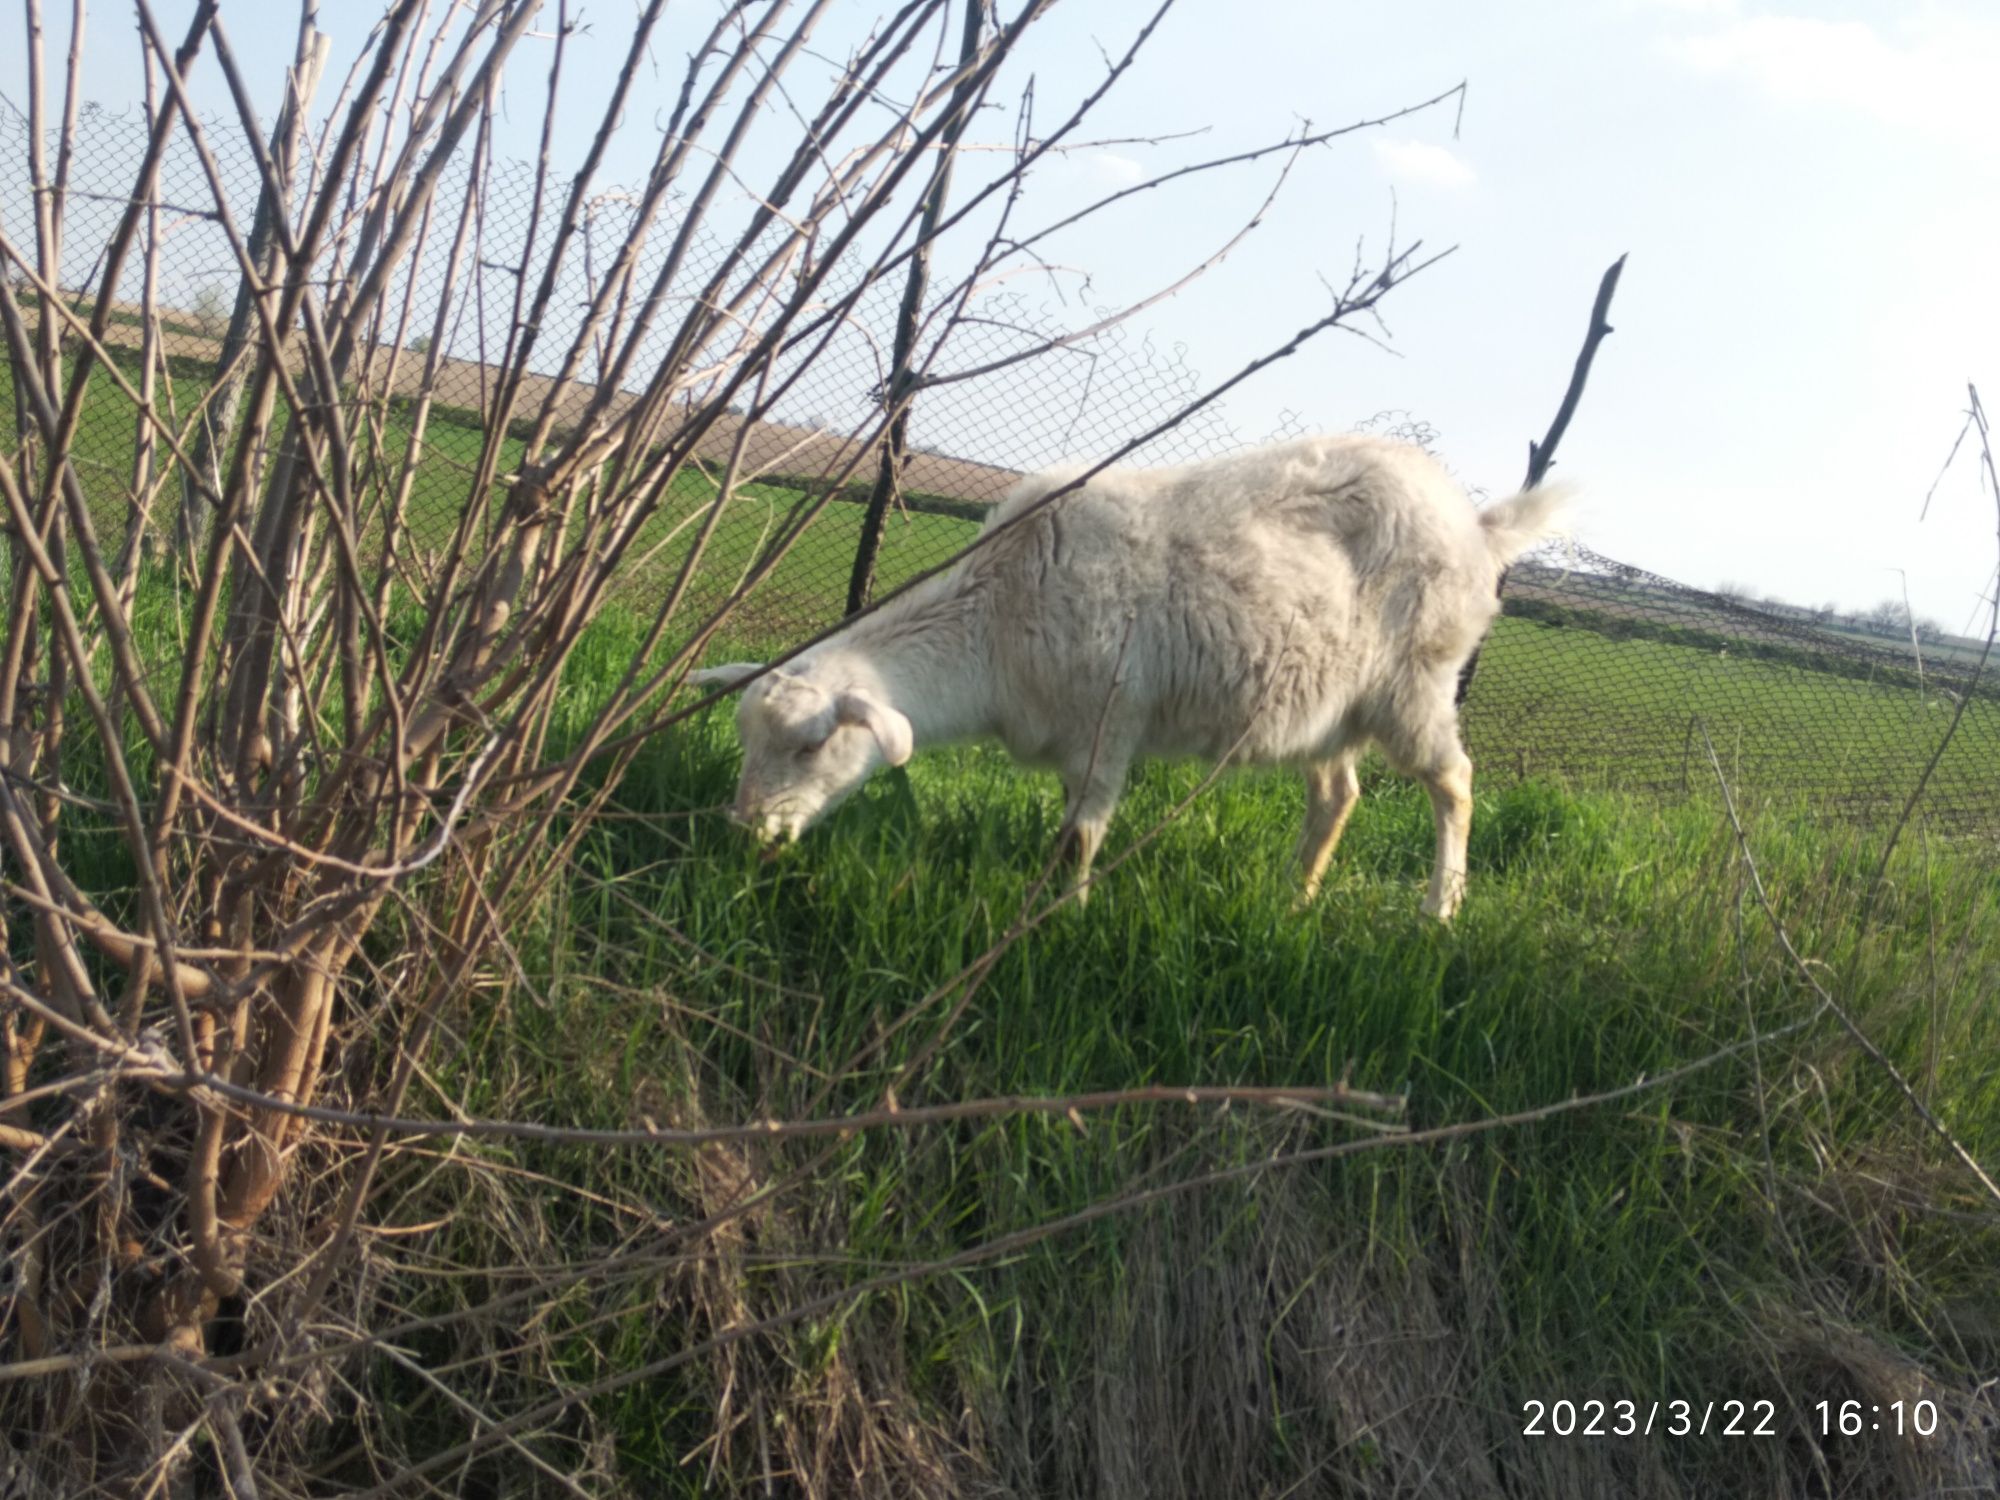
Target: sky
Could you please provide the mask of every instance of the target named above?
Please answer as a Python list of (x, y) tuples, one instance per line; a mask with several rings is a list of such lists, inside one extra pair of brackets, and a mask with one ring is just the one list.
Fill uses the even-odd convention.
[[(1918, 614), (1983, 635), (1996, 553), (1996, 511), (1963, 451), (1920, 523), (1922, 502), (1962, 423), (1969, 379), (2000, 400), (2000, 105), (2000, 8), (1987, 3), (1823, 3), (1819, 0), (1402, 0), (1394, 5), (1265, 0), (1180, 0), (1083, 136), (1108, 142), (1047, 163), (1028, 185), (1032, 222), (1195, 159), (1378, 115), (1465, 83), (1463, 100), (1307, 152), (1254, 232), (1195, 283), (1137, 314), (1128, 333), (1217, 382), (1320, 316), (1357, 255), (1378, 256), (1389, 235), (1453, 254), (1391, 295), (1374, 341), (1330, 333), (1230, 393), (1225, 420), (1244, 439), (1287, 429), (1345, 430), (1384, 410), (1406, 411), (1436, 431), (1438, 452), (1467, 483), (1494, 495), (1512, 490), (1567, 381), (1599, 275), (1621, 253), (1629, 256), (1606, 340), (1557, 467), (1581, 489), (1577, 536), (1592, 549), (1704, 588), (1727, 580), (1803, 603), (1866, 607), (1907, 587)], [(1062, 237), (1050, 254), (1064, 268), (1013, 288), (1061, 320), (1151, 296), (1214, 254), (1260, 206), (1277, 171), (1272, 161), (1149, 194)], [(1064, 0), (1025, 45), (1000, 94), (1011, 100), (1032, 74), (1039, 121), (1091, 87), (1158, 0)], [(576, 106), (594, 103), (631, 23), (633, 0), (574, 0)], [(138, 94), (129, 11), (100, 3), (89, 22), (85, 95), (112, 102)], [(271, 76), (292, 48), (286, 7), (226, 0), (222, 12), (251, 76)], [(539, 37), (519, 55), (506, 126), (517, 154), (530, 155), (549, 40)], [(641, 96), (655, 110), (677, 73), (676, 49), (711, 6), (679, 0)], [(321, 0), (337, 79), (377, 7), (367, 0)], [(638, 108), (603, 177), (635, 181), (651, 156), (646, 117)], [(882, 6), (837, 0), (823, 46), (835, 54)], [(1023, 437), (1021, 462), (1096, 457), (1092, 427), (1065, 454)], [(581, 156), (589, 123), (578, 107), (556, 135), (557, 158)], [(21, 48), (0, 44), (0, 93), (22, 101)], [(1014, 116), (993, 109), (968, 134), (977, 145), (1011, 140)], [(188, 0), (157, 0), (169, 32), (184, 24)], [(216, 79), (202, 75), (196, 96), (220, 107)], [(50, 16), (51, 48), (65, 44), (63, 16)]]
[[(1214, 123), (1228, 142), (1281, 128), (1293, 112), (1321, 122), (1372, 115), (1466, 80), (1464, 115), (1430, 114), (1338, 143), (1303, 163), (1265, 230), (1217, 273), (1158, 313), (1204, 372), (1224, 373), (1325, 304), (1314, 273), (1345, 271), (1358, 235), (1378, 244), (1394, 207), (1399, 233), (1456, 252), (1396, 294), (1386, 311), (1394, 355), (1353, 339), (1328, 339), (1261, 377), (1231, 405), (1244, 431), (1285, 407), (1337, 429), (1381, 408), (1409, 409), (1438, 430), (1441, 450), (1463, 478), (1499, 493), (1513, 486), (1564, 388), (1602, 269), (1629, 254), (1606, 340), (1558, 468), (1583, 488), (1579, 537), (1596, 550), (1702, 586), (1739, 580), (1801, 602), (1863, 605), (1900, 592), (1903, 567), (1916, 608), (1957, 630), (1969, 622), (1995, 562), (1996, 513), (1962, 454), (1921, 525), (1921, 504), (1962, 422), (1969, 378), (2000, 392), (2000, 95), (2000, 7), (1898, 4), (1566, 3), (1405, 3), (1396, 5), (1234, 4), (1192, 9), (1163, 28), (1144, 88), (1119, 100), (1120, 125)], [(1099, 288), (1109, 296), (1164, 273), (1194, 243), (1141, 236), (1100, 261)], [(1091, 6), (1104, 34), (1139, 6)]]

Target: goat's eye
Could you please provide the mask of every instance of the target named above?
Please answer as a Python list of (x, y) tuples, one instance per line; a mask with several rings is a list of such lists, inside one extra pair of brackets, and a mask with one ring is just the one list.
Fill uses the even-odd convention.
[(821, 740), (799, 746), (794, 753), (795, 758), (803, 760), (812, 757), (822, 748), (825, 742)]

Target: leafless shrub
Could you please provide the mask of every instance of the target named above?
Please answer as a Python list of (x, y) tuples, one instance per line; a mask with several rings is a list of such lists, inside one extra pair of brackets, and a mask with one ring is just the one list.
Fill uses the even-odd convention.
[[(1017, 146), (940, 216), (919, 217), (965, 112), (990, 108), (1043, 0), (988, 18), (958, 64), (931, 69), (961, 29), (946, 0), (903, 3), (830, 69), (813, 49), (828, 3), (724, 5), (672, 90), (654, 84), (663, 0), (641, 5), (615, 77), (566, 79), (576, 13), (530, 0), (388, 3), (316, 125), (305, 108), (327, 52), (306, 1), (277, 131), (259, 123), (215, 0), (200, 2), (177, 39), (140, 0), (152, 144), (88, 289), (57, 296), (81, 47), (53, 112), (38, 5), (27, 24), (35, 224), (0, 226), (0, 311), (18, 408), (0, 477), (9, 541), (7, 633), (0, 669), (0, 828), (16, 941), (4, 973), (5, 1327), (7, 1424), (37, 1434), (32, 1462), (52, 1489), (177, 1487), (197, 1455), (238, 1496), (302, 1460), (353, 1404), (340, 1354), (368, 1348), (438, 1381), (370, 1319), (380, 1274), (358, 1231), (423, 1162), (399, 1116), (463, 998), (520, 982), (507, 941), (612, 794), (643, 738), (693, 711), (664, 697), (914, 398), (954, 379), (950, 334), (972, 297), (1066, 223), (1027, 228), (1026, 177), (1122, 77), (1167, 5), (1107, 62), (1103, 82), (1051, 126), (1021, 114)], [(719, 607), (695, 610), (693, 585), (728, 504), (758, 467), (757, 426), (826, 345), (857, 298), (938, 237), (982, 223), (988, 235), (925, 313), (938, 336), (867, 428), (848, 434), (826, 489), (799, 501)], [(190, 310), (218, 348), (215, 379), (191, 411), (174, 408), (158, 336), (168, 314), (152, 261), (162, 153), (173, 140), (198, 153), (240, 283), (234, 303), (204, 287)], [(555, 732), (563, 668), (625, 569), (662, 545), (668, 495), (720, 432), (732, 432), (706, 505), (675, 522), (689, 544), (613, 688), (578, 730)], [(503, 348), (481, 348), (480, 444), (443, 543), (415, 547), (408, 504), (454, 322), (470, 302), (508, 305)], [(579, 258), (607, 149), (643, 91), (661, 100), (657, 149), (616, 235), (595, 226), (586, 306), (553, 307), (562, 272)], [(481, 213), (509, 65), (512, 107), (542, 110), (533, 224), (510, 259), (484, 241)], [(760, 1188), (743, 1145), (636, 1131), (620, 1142), (682, 1144), (712, 1214), (679, 1242), (712, 1271)], [(103, 535), (72, 446), (87, 410), (123, 402), (138, 438), (123, 536)], [(1367, 312), (1424, 262), (1394, 248), (1285, 347)], [(183, 539), (170, 628), (146, 623), (140, 577), (160, 525)], [(214, 161), (227, 137), (258, 157), (264, 194), (250, 223), (234, 214)], [(473, 1451), (507, 1450), (559, 1489), (576, 1489), (454, 1389)], [(574, 93), (598, 124), (571, 176), (554, 160), (554, 123)], [(559, 1262), (549, 1226), (510, 1209), (495, 1253)], [(106, 338), (137, 267), (143, 339), (136, 376)], [(1338, 132), (1309, 132), (1168, 176), (1293, 158)], [(773, 121), (790, 136), (765, 179), (752, 182), (744, 140)], [(236, 117), (201, 119), (187, 90), (197, 68), (225, 83)], [(690, 287), (688, 245), (721, 232), (728, 253)], [(869, 1424), (845, 1406), (832, 1425), (864, 1460)], [(429, 303), (409, 269), (425, 257), (450, 267)], [(738, 1310), (709, 1282), (713, 1323), (734, 1340)], [(490, 1322), (495, 1362), (515, 1357)]]

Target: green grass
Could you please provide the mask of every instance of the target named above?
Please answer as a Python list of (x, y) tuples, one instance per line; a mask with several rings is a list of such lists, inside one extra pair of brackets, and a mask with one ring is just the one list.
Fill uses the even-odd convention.
[[(99, 372), (86, 394), (71, 451), (96, 526), (113, 554), (123, 536), (130, 509), (131, 482), (137, 431), (135, 406)], [(158, 392), (161, 415), (176, 423), (183, 422), (206, 388), (205, 381), (171, 373)], [(11, 359), (0, 358), (0, 414), (4, 414), (4, 426), (0, 426), (0, 454), (11, 454), (15, 449), (13, 369)], [(120, 361), (121, 372), (137, 386), (138, 364), (136, 352), (114, 349), (114, 354), (130, 354)]]
[[(593, 1408), (633, 1493), (757, 1492), (760, 1441), (784, 1456), (872, 1447), (879, 1494), (938, 1469), (1026, 1493), (1276, 1493), (1299, 1481), (1350, 1494), (1393, 1493), (1431, 1462), (1457, 1466), (1466, 1494), (1497, 1464), (1521, 1483), (1592, 1493), (1813, 1493), (1812, 1403), (1920, 1387), (1970, 1422), (1972, 1381), (2000, 1355), (2000, 1224), (1887, 1083), (1829, 1020), (1656, 1092), (1441, 1147), (1287, 1169), (1100, 1222), (975, 1269), (915, 1282), (608, 1395)], [(934, 1004), (861, 1068), (838, 1072), (932, 988), (988, 947), (1020, 909), (1060, 815), (1055, 788), (982, 749), (931, 754), (877, 783), (777, 865), (761, 865), (706, 808), (729, 792), (730, 736), (713, 721), (653, 750), (627, 787), (628, 814), (595, 836), (531, 952), (537, 988), (466, 1016), (467, 1041), (439, 1081), (462, 1109), (603, 1126), (744, 1119), (863, 1107), (921, 1049), (937, 1045), (901, 1102), (1173, 1084), (1331, 1083), (1408, 1093), (1413, 1123), (1432, 1125), (1541, 1106), (1664, 1072), (1807, 1015), (1813, 1002), (1742, 890), (1733, 836), (1708, 807), (1668, 810), (1531, 783), (1479, 799), (1468, 906), (1449, 932), (1416, 913), (1430, 843), (1427, 804), (1401, 782), (1373, 776), (1323, 901), (1296, 917), (1284, 864), (1303, 799), (1290, 776), (1229, 781), (1114, 875), (1086, 912), (1067, 912), (1006, 954), (956, 1025)], [(654, 1261), (568, 1300), (546, 1332), (551, 1368), (579, 1383), (638, 1368), (728, 1326), (889, 1267), (918, 1265), (1130, 1188), (1348, 1136), (1339, 1125), (1150, 1107), (1068, 1121), (1034, 1117), (855, 1138), (752, 1223), (749, 1248), (702, 1273)], [(2000, 1157), (2000, 1045), (1982, 1008), (2000, 969), (2000, 886), (1989, 868), (1906, 852), (1870, 929), (1858, 926), (1871, 848), (1774, 816), (1753, 828), (1764, 875), (1794, 941), (1978, 1156)], [(682, 1222), (717, 1207), (717, 1171), (767, 1183), (808, 1162), (809, 1148), (771, 1146), (721, 1159), (563, 1147), (493, 1153), (550, 1181), (534, 1212), (573, 1256), (630, 1246), (634, 1212)], [(1519, 1439), (1522, 1402), (1564, 1396), (1772, 1399), (1784, 1440), (1542, 1446)], [(1193, 770), (1164, 766), (1139, 777), (1106, 853), (1112, 857), (1192, 786)], [(517, 1234), (464, 1214), (425, 1254), (468, 1265), (504, 1263)], [(1836, 1440), (1825, 1459), (1838, 1483), (1882, 1482), (1888, 1450)], [(685, 1455), (757, 1404), (762, 1424), (727, 1445), (716, 1475)], [(446, 1300), (501, 1291), (475, 1274)], [(412, 1434), (446, 1415), (417, 1399)], [(825, 1103), (812, 1069), (839, 1074)]]

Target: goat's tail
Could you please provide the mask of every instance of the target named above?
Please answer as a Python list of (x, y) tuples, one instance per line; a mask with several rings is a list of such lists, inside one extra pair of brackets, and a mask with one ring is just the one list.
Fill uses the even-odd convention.
[(1565, 515), (1574, 496), (1573, 486), (1561, 483), (1540, 485), (1480, 510), (1479, 522), (1495, 565), (1504, 568), (1536, 544), (1563, 531)]

